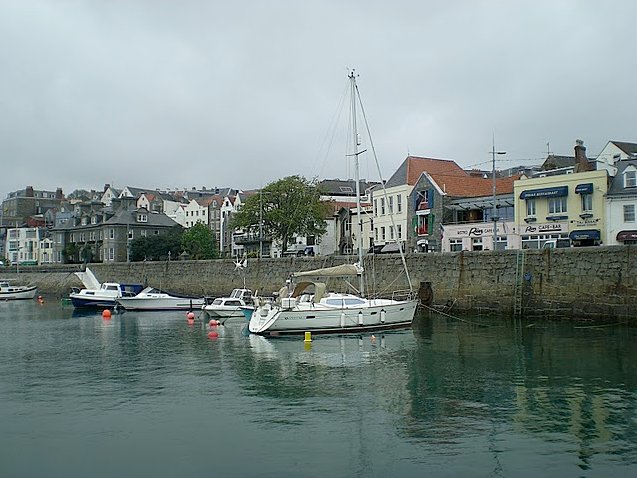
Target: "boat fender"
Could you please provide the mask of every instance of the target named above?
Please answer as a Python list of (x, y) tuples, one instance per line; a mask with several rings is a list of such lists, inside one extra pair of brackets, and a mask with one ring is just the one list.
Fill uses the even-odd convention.
[(383, 308), (382, 310), (381, 308), (380, 317), (381, 324), (384, 324), (386, 319), (386, 312)]

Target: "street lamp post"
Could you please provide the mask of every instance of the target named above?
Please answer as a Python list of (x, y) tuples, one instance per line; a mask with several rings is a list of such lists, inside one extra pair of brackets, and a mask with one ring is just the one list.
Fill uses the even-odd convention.
[(262, 191), (260, 188), (259, 193), (259, 204), (260, 202), (259, 213), (260, 217), (259, 218), (259, 256), (260, 260), (262, 258), (263, 250), (263, 214), (262, 195)]
[(495, 161), (496, 155), (505, 155), (507, 151), (496, 151), (495, 145), (495, 141), (493, 139), (492, 150), (492, 198), (493, 202), (492, 207), (493, 237), (493, 250), (496, 251), (497, 237), (497, 221), (498, 219), (496, 205), (496, 165)]

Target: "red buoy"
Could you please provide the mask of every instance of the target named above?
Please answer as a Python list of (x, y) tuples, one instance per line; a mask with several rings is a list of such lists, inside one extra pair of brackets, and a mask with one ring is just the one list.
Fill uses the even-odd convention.
[(191, 311), (192, 312), (188, 312), (186, 317), (187, 317), (188, 320), (194, 320), (195, 318), (195, 314)]
[(213, 340), (218, 338), (219, 336), (218, 332), (214, 331), (212, 331), (208, 333), (208, 338), (213, 339)]
[(213, 319), (212, 318), (209, 322), (209, 327), (216, 327), (217, 325), (217, 321)]
[(111, 311), (108, 309), (104, 309), (102, 313), (102, 318), (106, 320), (111, 319)]

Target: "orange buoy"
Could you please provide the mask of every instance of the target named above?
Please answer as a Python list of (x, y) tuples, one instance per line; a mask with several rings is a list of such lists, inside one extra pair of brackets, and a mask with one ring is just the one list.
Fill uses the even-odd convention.
[(104, 319), (111, 319), (111, 311), (108, 309), (104, 309), (102, 313), (103, 320)]
[(214, 331), (212, 331), (208, 333), (208, 338), (213, 339), (217, 339), (219, 336), (218, 332)]

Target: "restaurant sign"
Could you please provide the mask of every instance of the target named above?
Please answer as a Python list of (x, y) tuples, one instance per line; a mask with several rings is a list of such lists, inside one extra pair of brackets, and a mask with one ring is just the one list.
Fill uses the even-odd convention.
[(534, 224), (526, 225), (521, 227), (521, 234), (540, 234), (566, 232), (568, 231), (568, 223), (558, 223), (550, 223)]

